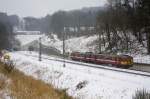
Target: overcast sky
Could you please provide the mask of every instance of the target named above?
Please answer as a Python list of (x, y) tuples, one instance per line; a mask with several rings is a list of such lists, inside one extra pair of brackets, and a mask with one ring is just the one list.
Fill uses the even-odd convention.
[(6, 12), (10, 15), (11, 14), (16, 14), (20, 16), (20, 17), (31, 16), (38, 17), (42, 17), (48, 14), (51, 14), (55, 12), (55, 11), (62, 10), (66, 10), (79, 9), (83, 7), (91, 7), (100, 6), (104, 5), (105, 1), (104, 3), (105, 0), (0, 0), (0, 12)]

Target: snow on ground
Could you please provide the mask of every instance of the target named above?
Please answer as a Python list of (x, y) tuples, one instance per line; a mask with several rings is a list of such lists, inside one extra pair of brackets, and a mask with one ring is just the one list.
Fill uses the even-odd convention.
[[(72, 38), (65, 41), (66, 51), (70, 52), (75, 51), (80, 51), (84, 52), (89, 51), (94, 51), (96, 46), (96, 45), (92, 43), (96, 40), (97, 40), (98, 37), (95, 34), (94, 36), (86, 37), (88, 36), (76, 37)], [(39, 37), (42, 37), (42, 44), (50, 47), (53, 47), (61, 51), (62, 53), (63, 42), (61, 40), (60, 41), (56, 35), (52, 34), (52, 35), (48, 37), (49, 36), (43, 35), (17, 35), (16, 38), (20, 41), (22, 46), (26, 45), (34, 41), (39, 39)]]
[(22, 46), (30, 43), (33, 41), (37, 40), (44, 35), (17, 35), (16, 37), (20, 42)]
[[(95, 35), (94, 36), (86, 37), (88, 36), (77, 37), (66, 40), (65, 43), (66, 51), (69, 52), (76, 51), (85, 52), (90, 51), (94, 51), (96, 46), (95, 44), (91, 44), (96, 40), (97, 40), (98, 37)], [(54, 36), (53, 39), (46, 37), (46, 36), (42, 38), (42, 44), (44, 44), (44, 45), (53, 47), (61, 51), (62, 53), (63, 41), (60, 41), (57, 37), (56, 35), (52, 35)]]
[[(65, 47), (66, 45), (66, 52), (78, 51), (81, 52), (86, 52), (90, 51), (95, 52), (96, 44), (93, 44), (93, 42), (94, 42), (98, 39), (97, 35), (93, 35), (95, 36), (88, 36), (90, 37), (85, 36), (72, 38), (65, 41), (66, 42)], [(35, 40), (38, 40), (40, 36), (41, 38), (42, 36), (42, 44), (47, 46), (56, 48), (57, 49), (62, 52), (63, 42), (61, 40), (60, 41), (56, 35), (53, 34), (49, 37), (45, 35), (19, 35), (15, 38), (18, 38), (22, 45), (26, 45), (30, 43)], [(150, 56), (142, 54), (141, 55), (142, 51), (145, 52), (146, 52), (143, 47), (139, 46), (138, 45), (137, 43), (135, 47), (138, 47), (134, 49), (137, 49), (135, 50), (139, 49), (141, 51), (136, 51), (138, 52), (132, 51), (135, 52), (136, 53), (128, 54), (132, 56), (133, 56), (134, 60), (134, 62), (139, 63), (145, 63), (150, 64)], [(136, 54), (137, 53), (139, 54)]]
[(41, 62), (38, 61), (38, 57), (25, 56), (19, 52), (14, 52), (9, 54), (12, 56), (12, 60), (16, 63), (16, 68), (20, 70), (26, 74), (42, 80), (46, 82), (47, 83), (54, 85), (56, 88), (65, 89), (67, 90), (68, 94), (79, 99), (132, 99), (132, 97), (135, 93), (136, 90), (145, 89), (149, 91), (150, 91), (150, 85), (149, 87), (150, 82), (150, 78), (149, 77), (137, 76), (138, 75), (124, 73), (107, 70), (100, 69), (96, 69), (91, 67), (84, 67), (80, 65), (70, 64), (71, 63), (66, 63), (66, 67), (64, 69), (62, 62), (59, 62), (45, 59)]
[(139, 63), (143, 63), (150, 64), (150, 55), (144, 55), (138, 54), (140, 55), (133, 55), (134, 61), (134, 62)]

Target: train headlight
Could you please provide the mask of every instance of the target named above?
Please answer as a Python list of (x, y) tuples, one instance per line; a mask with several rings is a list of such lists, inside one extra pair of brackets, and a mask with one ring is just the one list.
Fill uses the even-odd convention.
[(122, 66), (123, 65), (129, 64), (126, 62), (121, 62)]
[(128, 60), (128, 64), (131, 64), (130, 60), (129, 62)]

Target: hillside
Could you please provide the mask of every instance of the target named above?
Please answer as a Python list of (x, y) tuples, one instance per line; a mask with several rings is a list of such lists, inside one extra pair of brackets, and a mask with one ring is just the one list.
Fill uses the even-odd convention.
[[(31, 43), (31, 46), (35, 46), (38, 45), (37, 42), (35, 43), (32, 42), (39, 40), (39, 37), (42, 37), (42, 44), (48, 47), (52, 47), (62, 52), (62, 46), (63, 42), (59, 39), (58, 38), (57, 36), (53, 34), (54, 35), (48, 36), (50, 37), (43, 35), (19, 35), (15, 37), (21, 42), (21, 46), (23, 47), (27, 46), (26, 47), (30, 45)], [(76, 37), (69, 39), (65, 41), (66, 47), (65, 45), (66, 49), (66, 52), (79, 51), (83, 52), (90, 51), (94, 52), (95, 50), (96, 44), (94, 44), (96, 40), (97, 42), (97, 36), (95, 35), (93, 36), (88, 36)]]
[[(16, 64), (16, 68), (23, 72), (27, 75), (32, 76), (37, 79), (39, 79), (45, 82), (53, 85), (57, 88), (62, 89), (66, 89), (67, 93), (75, 98), (80, 99), (107, 99), (111, 99), (113, 96), (113, 99), (132, 99), (132, 98), (137, 90), (141, 90), (144, 89), (148, 91), (150, 90), (150, 89), (149, 85), (150, 81), (149, 77), (138, 75), (121, 72), (118, 72), (110, 70), (100, 69), (92, 67), (89, 67), (78, 64), (73, 64), (77, 62), (71, 61), (74, 63), (68, 63), (66, 59), (66, 67), (63, 67), (63, 62), (61, 61), (56, 61), (58, 60), (56, 59), (61, 60), (60, 58), (56, 58), (51, 56), (43, 55), (43, 59), (39, 63), (38, 58), (38, 53), (33, 53), (25, 52), (27, 53), (21, 52), (14, 52), (10, 54), (12, 58), (12, 59)], [(128, 71), (147, 74), (149, 75), (149, 73), (140, 72), (140, 71), (125, 70), (123, 71)], [(99, 65), (100, 67), (104, 67), (105, 66)], [(119, 70), (119, 67), (115, 69)], [(92, 66), (96, 66), (91, 64), (90, 64)], [(87, 64), (89, 63), (84, 63)]]
[[(96, 47), (96, 44), (94, 44), (98, 37), (95, 35), (93, 36), (86, 36), (76, 37), (65, 40), (65, 48), (66, 52), (71, 52), (76, 51), (85, 52), (90, 51), (94, 52)], [(62, 52), (63, 47), (62, 43), (63, 45), (63, 41), (59, 40), (56, 35), (52, 35), (52, 39), (49, 38), (45, 36), (42, 38), (42, 44), (46, 45), (47, 46), (51, 46), (61, 51)]]
[[(89, 52), (87, 51), (95, 52), (99, 52), (99, 48), (98, 45), (99, 40), (98, 35), (93, 35), (91, 36), (87, 36), (73, 37), (66, 40), (65, 41), (65, 46), (66, 52), (78, 51), (83, 52)], [(21, 46), (28, 46), (34, 41), (37, 41), (39, 40), (39, 37), (42, 37), (42, 43), (43, 45), (48, 47), (52, 47), (62, 52), (63, 46), (63, 41), (58, 38), (57, 35), (53, 34), (49, 36), (43, 35), (19, 35), (15, 37), (21, 42)], [(131, 54), (137, 55), (140, 54), (145, 54), (147, 53), (145, 45), (146, 45), (144, 41), (143, 43), (144, 45), (139, 44), (135, 37), (132, 34), (132, 44), (133, 42), (131, 49), (130, 49), (125, 53), (126, 52), (121, 52), (121, 50), (118, 50), (118, 53)], [(109, 46), (103, 46), (102, 49), (103, 51), (107, 52), (107, 49), (105, 49)], [(36, 46), (35, 45), (38, 43), (36, 42), (36, 44), (34, 43), (30, 45)], [(119, 45), (122, 42), (118, 42)]]
[(63, 98), (67, 99), (71, 99), (71, 97), (67, 96), (65, 93), (65, 91), (58, 90), (53, 88), (54, 87), (45, 83), (40, 80), (33, 79), (33, 77), (24, 75), (23, 73), (15, 69), (13, 71), (9, 72), (6, 65), (2, 65), (4, 64), (0, 62), (0, 99), (51, 99), (63, 99)]
[[(52, 34), (51, 36), (41, 35), (36, 37), (36, 35), (28, 36), (29, 35), (19, 36), (17, 37), (19, 41), (23, 44), (21, 49), (27, 51), (29, 46), (33, 46), (35, 47), (35, 51), (38, 51), (39, 49), (38, 45), (39, 47), (38, 41), (39, 37), (42, 37), (43, 52), (42, 53), (49, 55), (58, 55), (58, 56), (62, 53), (63, 47), (63, 41), (60, 40), (56, 35)], [(72, 52), (76, 51), (83, 52), (92, 52), (97, 53), (99, 52), (98, 41), (98, 36), (96, 35), (92, 35), (94, 36), (87, 36), (75, 37), (65, 40), (65, 48), (66, 52)], [(134, 57), (134, 62), (141, 63), (150, 63), (150, 56), (148, 55), (147, 54), (146, 47), (143, 47), (143, 45), (139, 44), (133, 36), (133, 44), (132, 49), (128, 50), (127, 52), (123, 52), (120, 50), (119, 49), (117, 53), (114, 54), (126, 54)], [(105, 47), (102, 47), (102, 50), (106, 52), (107, 52)]]

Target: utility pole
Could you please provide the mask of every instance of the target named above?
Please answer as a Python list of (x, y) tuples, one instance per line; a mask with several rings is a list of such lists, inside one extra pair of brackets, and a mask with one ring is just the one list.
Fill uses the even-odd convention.
[(133, 9), (135, 10), (135, 0), (132, 1), (133, 5)]
[(41, 36), (39, 39), (39, 61), (42, 61), (42, 56), (41, 58), (42, 53), (42, 49), (41, 46), (42, 48), (41, 40)]
[(99, 52), (97, 53), (101, 54), (102, 50), (101, 46), (102, 47), (101, 45), (102, 43), (101, 44), (102, 39), (101, 41), (102, 37), (101, 39), (102, 33), (102, 31), (99, 25), (98, 24), (96, 31), (98, 32), (99, 42), (98, 46), (99, 48)]
[(66, 33), (65, 29), (66, 29), (64, 26), (63, 37), (63, 67), (66, 67), (65, 60), (65, 38), (66, 34), (65, 31)]
[(99, 54), (101, 54), (101, 33), (99, 33)]

